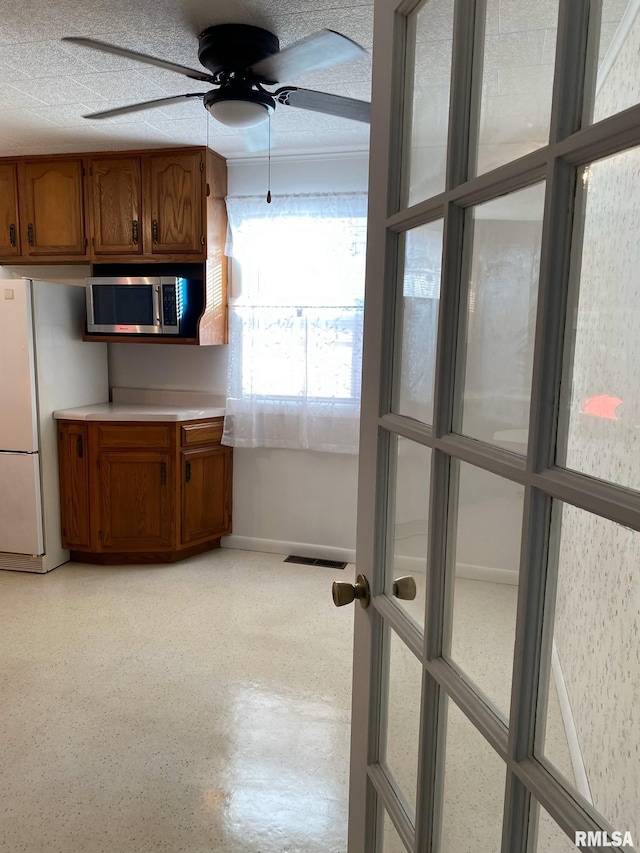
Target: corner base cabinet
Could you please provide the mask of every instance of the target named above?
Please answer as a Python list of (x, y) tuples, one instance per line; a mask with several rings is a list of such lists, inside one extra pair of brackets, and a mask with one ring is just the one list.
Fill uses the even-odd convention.
[(172, 422), (58, 421), (58, 432), (62, 533), (62, 543), (76, 561), (108, 564), (173, 562), (206, 550), (219, 547), (221, 536), (231, 533), (232, 449), (220, 444), (223, 418)]

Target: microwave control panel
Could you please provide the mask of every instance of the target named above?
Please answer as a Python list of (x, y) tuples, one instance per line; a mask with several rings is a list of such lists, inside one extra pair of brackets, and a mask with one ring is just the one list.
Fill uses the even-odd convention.
[(172, 285), (163, 285), (163, 316), (164, 326), (178, 326), (178, 316), (176, 300), (176, 288)]

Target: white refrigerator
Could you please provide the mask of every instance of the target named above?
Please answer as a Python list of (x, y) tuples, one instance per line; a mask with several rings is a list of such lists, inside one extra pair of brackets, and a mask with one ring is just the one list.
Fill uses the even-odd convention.
[(57, 442), (57, 426), (52, 416), (54, 410), (108, 401), (107, 344), (82, 342), (85, 307), (84, 287), (28, 279), (0, 280), (0, 569), (46, 572), (67, 561), (70, 555), (61, 545)]

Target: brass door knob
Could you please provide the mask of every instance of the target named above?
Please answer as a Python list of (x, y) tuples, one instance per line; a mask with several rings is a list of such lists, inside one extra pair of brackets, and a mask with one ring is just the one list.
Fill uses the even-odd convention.
[(414, 578), (410, 576), (405, 576), (394, 580), (392, 590), (395, 597), (405, 600), (414, 600), (416, 597), (416, 584)]
[(334, 582), (332, 586), (332, 591), (333, 601), (336, 607), (343, 606), (352, 602), (357, 598), (363, 608), (368, 608), (370, 601), (370, 590), (368, 582), (364, 575), (358, 574), (355, 586), (345, 582)]

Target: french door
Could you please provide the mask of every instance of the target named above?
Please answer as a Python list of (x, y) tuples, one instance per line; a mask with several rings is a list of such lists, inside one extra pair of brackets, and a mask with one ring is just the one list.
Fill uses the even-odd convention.
[(356, 591), (349, 853), (416, 851), (504, 853), (561, 853), (573, 850), (633, 850), (640, 842), (640, 164), (639, 3), (608, 0), (476, 0), (375, 0), (369, 220), (357, 549), (358, 571), (367, 577), (372, 595), (368, 607), (363, 582)]

